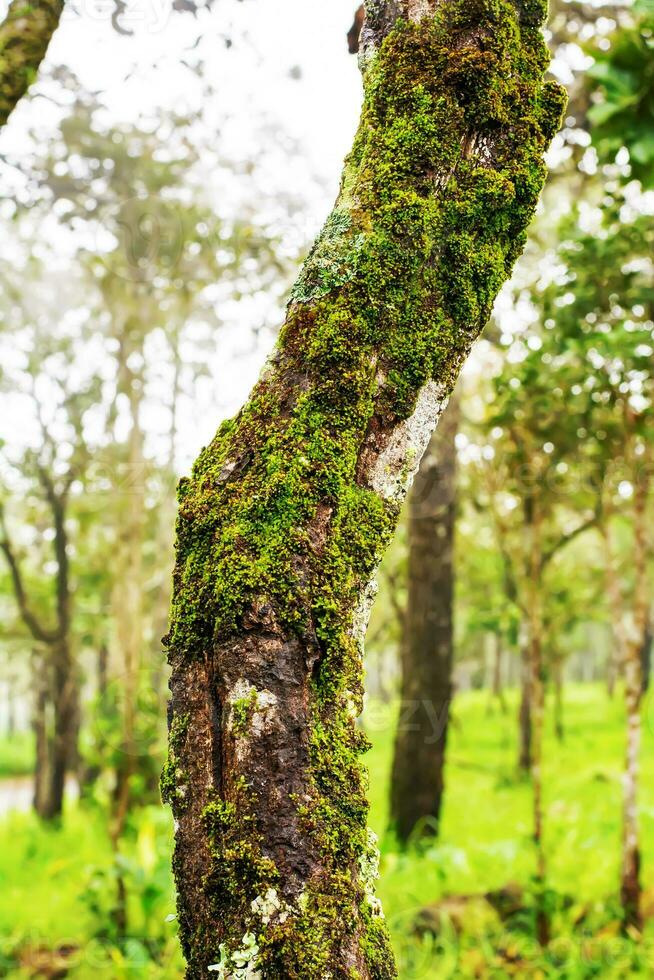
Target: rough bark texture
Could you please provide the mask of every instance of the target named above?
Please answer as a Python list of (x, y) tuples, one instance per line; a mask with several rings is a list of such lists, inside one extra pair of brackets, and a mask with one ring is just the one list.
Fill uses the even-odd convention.
[(397, 975), (375, 889), (376, 850), (368, 832), (365, 781), (360, 759), (368, 744), (355, 722), (362, 703), (362, 645), (378, 562), (393, 533), (402, 501), (461, 366), (520, 250), (544, 179), (543, 153), (559, 123), (564, 97), (559, 87), (542, 83), (549, 58), (540, 31), (546, 5), (538, 0), (370, 1), (361, 40), (365, 95), (361, 124), (346, 166), (339, 199), (294, 288), (278, 346), (248, 402), (236, 418), (224, 424), (181, 486), (171, 628), (167, 637), (172, 674), (169, 760), (162, 778), (163, 795), (172, 803), (177, 825), (174, 867), (178, 889), (178, 918), (189, 978), (205, 977), (210, 966), (222, 977), (387, 979)]
[(452, 400), (445, 412), (423, 458), (410, 495), (408, 526), (408, 598), (402, 646), (402, 711), (396, 739), (391, 784), (391, 821), (399, 840), (406, 843), (412, 835), (437, 833), (444, 786), (444, 768), (450, 705), (452, 695), (454, 548), (456, 496), (456, 459), (455, 438), (458, 427), (458, 403)]
[(63, 0), (12, 0), (5, 19), (0, 26), (0, 126), (4, 125), (12, 111), (34, 80), (47, 51), (51, 38), (58, 25), (64, 6)]

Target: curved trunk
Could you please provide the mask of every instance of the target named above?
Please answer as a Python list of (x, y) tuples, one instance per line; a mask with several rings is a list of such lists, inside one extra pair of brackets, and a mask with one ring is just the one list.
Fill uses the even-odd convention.
[(45, 56), (52, 37), (59, 23), (64, 6), (63, 0), (12, 0), (5, 19), (0, 26), (0, 126), (4, 125), (18, 102), (32, 83)]
[(494, 298), (520, 252), (544, 177), (543, 153), (558, 124), (564, 100), (560, 88), (541, 82), (548, 58), (539, 27), (546, 6), (539, 0), (369, 0), (361, 42), (365, 97), (361, 123), (344, 175), (339, 199), (296, 284), (275, 353), (242, 412), (222, 427), (181, 486), (171, 627), (167, 639), (172, 669), (170, 751), (161, 786), (176, 815), (175, 867), (180, 933), (190, 978), (204, 978), (210, 966), (221, 977), (385, 979), (397, 975), (375, 892), (376, 850), (366, 828), (367, 804), (360, 756), (368, 746), (356, 723), (362, 697), (362, 646), (377, 566), (395, 528), (401, 503), (465, 357), (489, 315)]
[(458, 405), (453, 400), (445, 413), (424, 456), (410, 495), (408, 525), (408, 599), (402, 647), (402, 709), (396, 739), (391, 785), (391, 821), (400, 841), (407, 842), (413, 834), (437, 832), (444, 786), (444, 769), (452, 686), (453, 632), (453, 561), (456, 501), (456, 457), (455, 438), (458, 427)]

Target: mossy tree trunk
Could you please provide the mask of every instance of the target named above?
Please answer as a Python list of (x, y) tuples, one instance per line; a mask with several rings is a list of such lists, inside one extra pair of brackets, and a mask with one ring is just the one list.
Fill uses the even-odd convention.
[(408, 517), (408, 597), (406, 613), (403, 619), (401, 719), (396, 736), (391, 785), (391, 821), (399, 840), (406, 843), (412, 836), (437, 833), (444, 787), (444, 768), (452, 687), (454, 570), (453, 565), (456, 498), (456, 456), (455, 439), (458, 428), (458, 401), (451, 400), (423, 458), (410, 495)]
[(189, 978), (205, 978), (210, 967), (224, 977), (383, 979), (397, 975), (381, 910), (375, 895), (376, 849), (366, 826), (368, 809), (361, 760), (368, 743), (356, 724), (362, 697), (362, 646), (378, 563), (395, 529), (401, 503), (469, 349), (489, 316), (493, 300), (521, 250), (545, 175), (543, 154), (559, 122), (565, 97), (556, 85), (542, 83), (549, 58), (539, 29), (546, 12), (544, 0), (370, 0), (360, 43), (365, 95), (361, 123), (345, 171), (338, 201), (295, 286), (276, 350), (244, 409), (221, 428), (180, 488), (172, 619), (167, 641), (172, 669), (169, 758), (161, 783), (176, 817), (175, 869), (180, 932)]
[(45, 56), (52, 37), (59, 23), (64, 6), (63, 0), (14, 0), (10, 4), (5, 19), (0, 25), (0, 127), (4, 125), (18, 102), (32, 83)]

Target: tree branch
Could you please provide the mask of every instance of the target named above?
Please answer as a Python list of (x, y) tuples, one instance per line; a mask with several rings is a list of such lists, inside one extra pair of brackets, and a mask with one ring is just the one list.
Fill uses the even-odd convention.
[(63, 0), (13, 0), (9, 7), (6, 18), (0, 26), (0, 126), (4, 125), (18, 102), (32, 83), (45, 56), (52, 37), (59, 23), (64, 5)]
[(543, 571), (556, 554), (584, 532), (592, 528), (597, 526), (599, 519), (599, 512), (596, 510), (590, 518), (583, 522), (571, 531), (562, 535), (550, 549), (543, 553), (541, 561), (541, 572)]
[(5, 519), (4, 506), (0, 505), (0, 529), (2, 533), (0, 540), (0, 549), (5, 556), (11, 577), (14, 593), (21, 617), (34, 638), (38, 641), (48, 644), (56, 642), (60, 635), (59, 630), (49, 630), (43, 626), (34, 612), (30, 608), (18, 559), (8, 533)]

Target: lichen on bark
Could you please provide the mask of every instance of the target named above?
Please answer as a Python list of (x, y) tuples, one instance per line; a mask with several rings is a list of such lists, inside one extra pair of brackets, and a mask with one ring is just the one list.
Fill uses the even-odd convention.
[[(355, 722), (362, 700), (362, 628), (371, 580), (396, 524), (402, 499), (458, 373), (525, 241), (525, 233), (545, 177), (543, 154), (558, 125), (565, 100), (559, 87), (542, 81), (549, 59), (540, 31), (543, 3), (506, 0), (375, 0), (363, 33), (364, 103), (361, 122), (345, 171), (336, 210), (300, 276), (273, 357), (240, 414), (222, 426), (180, 488), (176, 570), (169, 636), (175, 771), (184, 773), (184, 799), (166, 786), (178, 824), (174, 862), (181, 938), (190, 978), (206, 976), (209, 967), (237, 978), (244, 937), (255, 937), (257, 974), (264, 978), (379, 980), (397, 975), (383, 917), (362, 869), (371, 867), (364, 774), (360, 759), (368, 744)], [(253, 731), (230, 722), (234, 690), (267, 691), (266, 724)], [(272, 889), (285, 910), (262, 922), (254, 910)], [(189, 717), (182, 739), (173, 720)]]
[(10, 114), (34, 80), (47, 51), (51, 38), (59, 23), (64, 5), (63, 0), (14, 0), (10, 4), (5, 19), (0, 25), (0, 127), (5, 124)]

